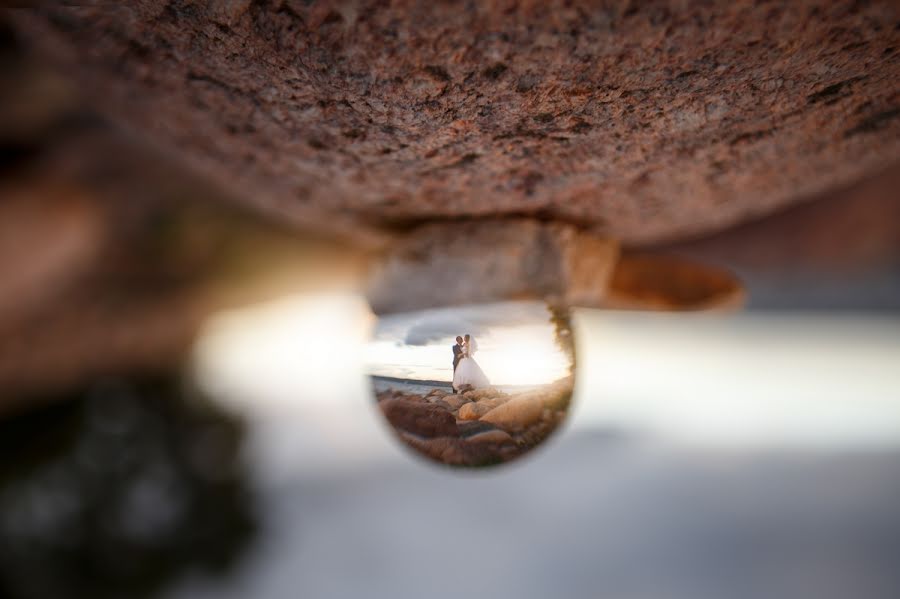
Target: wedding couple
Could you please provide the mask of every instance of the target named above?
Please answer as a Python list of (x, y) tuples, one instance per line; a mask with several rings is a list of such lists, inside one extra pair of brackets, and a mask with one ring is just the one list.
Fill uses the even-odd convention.
[(490, 387), (490, 382), (473, 357), (478, 348), (477, 342), (467, 333), (464, 338), (460, 336), (456, 336), (456, 343), (453, 347), (453, 368), (454, 372), (452, 385), (454, 393), (462, 392), (471, 389)]

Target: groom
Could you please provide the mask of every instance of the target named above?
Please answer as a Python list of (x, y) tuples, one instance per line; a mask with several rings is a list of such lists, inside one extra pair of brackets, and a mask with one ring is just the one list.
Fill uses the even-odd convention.
[[(463, 347), (462, 349), (463, 338), (460, 336), (456, 336), (456, 345), (452, 346), (453, 356), (453, 367), (454, 375), (456, 370), (459, 363), (463, 356)], [(452, 393), (456, 393), (456, 389), (454, 388)]]

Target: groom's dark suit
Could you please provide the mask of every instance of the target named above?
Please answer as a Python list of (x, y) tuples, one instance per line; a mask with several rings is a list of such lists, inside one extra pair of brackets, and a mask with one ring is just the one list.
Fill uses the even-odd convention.
[(460, 361), (463, 356), (463, 350), (460, 344), (455, 344), (452, 349), (454, 357), (453, 358), (453, 369), (455, 373), (457, 367)]

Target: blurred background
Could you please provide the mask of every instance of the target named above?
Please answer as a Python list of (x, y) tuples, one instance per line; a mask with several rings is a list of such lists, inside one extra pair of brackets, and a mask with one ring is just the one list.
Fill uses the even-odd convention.
[(687, 599), (729, 597), (897, 598), (900, 589), (900, 165), (882, 170), (781, 212), (706, 236), (635, 250), (663, 252), (730, 269), (742, 279), (749, 295), (745, 311), (725, 314), (633, 312), (577, 309), (573, 313), (577, 352), (576, 390), (569, 421), (544, 447), (509, 466), (470, 472), (440, 468), (403, 449), (376, 412), (363, 366), (365, 345), (377, 325), (359, 286), (372, 256), (352, 244), (295, 230), (284, 221), (245, 212), (232, 194), (111, 124), (84, 104), (70, 81), (26, 48), (11, 25), (0, 19), (0, 596), (12, 598), (149, 597), (193, 598), (547, 596)]

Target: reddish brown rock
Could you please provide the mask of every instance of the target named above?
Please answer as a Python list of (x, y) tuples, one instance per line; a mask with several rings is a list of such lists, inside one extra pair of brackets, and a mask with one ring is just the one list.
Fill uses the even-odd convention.
[(91, 268), (101, 251), (103, 221), (98, 207), (81, 196), (77, 190), (49, 186), (13, 187), (0, 185), (0, 260), (0, 332), (5, 321), (21, 318), (38, 309), (46, 302), (57, 298), (65, 288)]
[(235, 192), (246, 203), (303, 226), (349, 231), (360, 241), (368, 225), (400, 225), (447, 218), (523, 215), (580, 223), (633, 245), (715, 230), (789, 204), (883, 168), (900, 154), (900, 34), (895, 1), (766, 3), (740, 0), (725, 3), (635, 2), (603, 6), (592, 2), (552, 3), (542, 2), (408, 3), (352, 2), (146, 0), (142, 2), (43, 7), (9, 12), (21, 33), (80, 81), (94, 108)]
[(454, 437), (458, 435), (458, 430), (455, 418), (446, 408), (409, 397), (402, 396), (381, 401), (379, 405), (390, 424), (399, 431), (404, 431), (424, 438), (441, 437), (447, 436)]
[(516, 457), (521, 453), (508, 436), (494, 435), (487, 433), (481, 433), (484, 437), (472, 440), (447, 437), (442, 437), (430, 439), (423, 439), (408, 435), (401, 435), (402, 440), (410, 447), (426, 457), (444, 464), (454, 466), (485, 466), (501, 463)]
[(457, 422), (461, 438), (469, 438), (480, 433), (498, 430), (495, 426), (485, 423), (477, 421), (462, 421), (458, 420)]
[(615, 308), (639, 308), (654, 310), (703, 310), (715, 308), (738, 308), (744, 300), (744, 291), (738, 279), (730, 272), (671, 256), (648, 253), (623, 253), (614, 268), (604, 302), (604, 307)]
[(507, 432), (497, 429), (477, 433), (467, 438), (468, 443), (496, 443), (500, 444), (510, 442), (512, 442), (512, 438)]
[[(566, 9), (540, 3), (373, 7), (361, 1), (352, 15), (343, 4), (229, 0), (150, 0), (71, 6), (43, 2), (34, 10), (0, 10), (0, 20), (14, 21), (18, 36), (2, 35), (4, 53), (18, 40), (45, 53), (16, 53), (65, 67), (57, 72), (29, 64), (0, 70), (0, 131), (8, 166), (3, 177), (37, 176), (91, 185), (107, 213), (100, 227), (66, 224), (102, 238), (80, 237), (75, 251), (59, 252), (41, 236), (0, 262), (7, 295), (0, 299), (0, 387), (5, 391), (79, 384), (95, 376), (140, 368), (170, 368), (181, 359), (204, 316), (239, 299), (217, 285), (214, 294), (203, 279), (229, 265), (197, 256), (196, 234), (211, 213), (177, 220), (186, 242), (161, 244), (152, 223), (173, 219), (165, 204), (195, 212), (187, 198), (212, 198), (216, 215), (228, 199), (275, 214), (277, 222), (325, 232), (341, 229), (363, 246), (385, 237), (361, 238), (374, 225), (495, 216), (494, 229), (533, 215), (546, 227), (594, 228), (636, 243), (718, 229), (789, 203), (822, 198), (760, 225), (751, 224), (721, 236), (674, 249), (753, 274), (775, 270), (793, 280), (806, 268), (875, 271), (872, 284), (889, 294), (880, 272), (897, 267), (897, 175), (881, 177), (879, 202), (867, 185), (824, 196), (810, 193), (854, 180), (897, 158), (899, 148), (897, 3), (799, 2), (776, 6), (744, 0), (712, 6), (651, 2), (604, 9), (575, 3)], [(53, 228), (53, 221), (5, 214), (4, 225), (21, 236), (30, 226)], [(598, 264), (573, 264), (570, 270), (599, 285)], [(54, 274), (9, 289), (16, 272)], [(643, 289), (647, 277), (621, 278), (629, 289)], [(321, 285), (326, 260), (304, 259), (307, 264), (325, 264), (309, 280)], [(112, 134), (97, 112), (123, 125)], [(236, 221), (213, 225), (231, 238)], [(777, 299), (785, 288), (780, 278), (769, 285)], [(92, 264), (86, 259), (101, 247), (110, 250)], [(240, 235), (245, 249), (260, 237)], [(657, 306), (655, 287), (644, 295)]]

